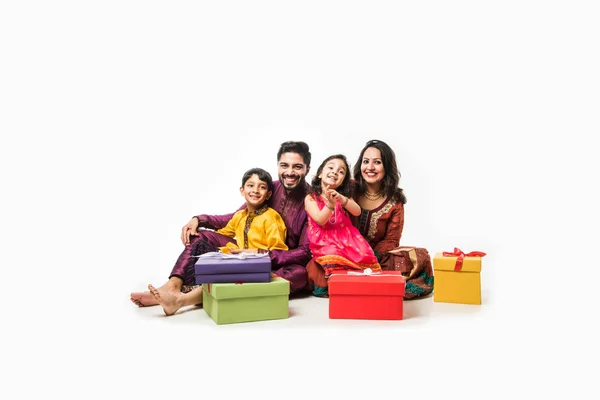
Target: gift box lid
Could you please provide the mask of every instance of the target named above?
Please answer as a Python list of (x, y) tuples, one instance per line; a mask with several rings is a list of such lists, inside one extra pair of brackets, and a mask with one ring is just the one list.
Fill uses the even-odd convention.
[(210, 295), (216, 299), (227, 299), (251, 297), (271, 296), (280, 295), (286, 295), (290, 293), (290, 282), (287, 280), (278, 276), (272, 275), (270, 282), (258, 283), (217, 283), (203, 284), (202, 286)]
[(232, 255), (212, 252), (201, 255), (196, 262), (194, 268), (196, 275), (213, 274), (240, 273), (250, 273), (271, 272), (271, 261), (268, 254), (247, 254), (243, 253), (238, 255)]
[(268, 272), (262, 272), (260, 273), (239, 273), (217, 274), (199, 274), (195, 275), (196, 284), (211, 283), (235, 283), (258, 282), (270, 282), (271, 278), (271, 274)]
[(328, 286), (328, 291), (330, 295), (344, 295), (348, 294), (363, 295), (398, 295), (403, 296), (405, 292), (405, 280), (399, 271), (387, 271), (375, 272), (369, 275), (348, 273), (348, 271), (334, 273), (330, 276)]
[[(455, 271), (456, 262), (459, 256), (444, 256), (442, 252), (438, 252), (434, 254), (433, 262), (433, 266), (434, 270)], [(458, 272), (481, 272), (481, 261), (482, 257), (478, 256), (466, 256), (463, 260), (461, 268)]]

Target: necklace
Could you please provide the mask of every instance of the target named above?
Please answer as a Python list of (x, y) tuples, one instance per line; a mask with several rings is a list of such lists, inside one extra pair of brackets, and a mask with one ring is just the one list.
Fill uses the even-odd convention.
[(372, 200), (376, 200), (382, 197), (384, 192), (383, 188), (376, 193), (373, 193), (375, 194), (369, 192), (368, 190), (364, 192), (364, 195), (367, 199)]
[[(337, 221), (337, 215), (336, 210), (337, 212), (337, 208), (338, 207), (334, 208), (332, 215), (329, 218), (329, 223), (335, 225)], [(330, 218), (333, 217), (333, 220)]]

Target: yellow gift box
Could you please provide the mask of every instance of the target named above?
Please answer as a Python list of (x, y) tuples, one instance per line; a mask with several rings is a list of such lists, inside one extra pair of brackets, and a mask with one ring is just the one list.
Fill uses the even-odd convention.
[(433, 258), (434, 278), (434, 302), (440, 302), (481, 305), (481, 285), (480, 280), (481, 262), (481, 258), (487, 254), (476, 251), (465, 254), (459, 249), (455, 247), (454, 252), (437, 252)]

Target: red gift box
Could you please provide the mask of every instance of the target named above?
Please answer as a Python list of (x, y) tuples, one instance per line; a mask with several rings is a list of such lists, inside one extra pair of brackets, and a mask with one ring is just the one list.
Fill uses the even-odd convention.
[(403, 320), (403, 298), (405, 291), (405, 280), (399, 271), (384, 271), (367, 274), (347, 271), (346, 273), (335, 273), (330, 276), (328, 285), (329, 299), (329, 319), (358, 319), (381, 320)]

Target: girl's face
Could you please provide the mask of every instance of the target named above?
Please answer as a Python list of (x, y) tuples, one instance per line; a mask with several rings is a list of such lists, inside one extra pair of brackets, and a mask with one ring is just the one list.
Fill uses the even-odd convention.
[(376, 148), (370, 147), (365, 150), (362, 158), (361, 165), (361, 173), (364, 180), (367, 184), (371, 184), (379, 182), (383, 180), (385, 176), (385, 170), (381, 156), (381, 152)]
[(331, 159), (325, 164), (321, 173), (318, 177), (321, 179), (321, 185), (324, 190), (328, 185), (330, 189), (334, 189), (340, 186), (343, 182), (348, 172), (346, 163), (340, 159)]
[(272, 193), (273, 192), (269, 191), (267, 182), (260, 180), (257, 174), (253, 174), (244, 184), (244, 186), (240, 188), (240, 192), (245, 199), (247, 206), (255, 209), (260, 208), (260, 206), (269, 199)]

